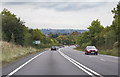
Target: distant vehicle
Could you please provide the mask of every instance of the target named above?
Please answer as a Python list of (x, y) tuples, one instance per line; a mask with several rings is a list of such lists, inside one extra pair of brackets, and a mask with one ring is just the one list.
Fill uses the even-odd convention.
[(58, 46), (52, 46), (51, 48), (51, 52), (53, 50), (58, 50)]
[(59, 48), (62, 48), (62, 46), (59, 46)]
[(64, 47), (65, 47), (65, 45), (61, 46)]
[(85, 53), (86, 55), (91, 54), (98, 55), (98, 48), (97, 50), (95, 46), (87, 46), (85, 49)]
[(60, 48), (57, 46), (54, 47), (58, 50)]
[(77, 43), (76, 45), (75, 43), (75, 47), (78, 47)]

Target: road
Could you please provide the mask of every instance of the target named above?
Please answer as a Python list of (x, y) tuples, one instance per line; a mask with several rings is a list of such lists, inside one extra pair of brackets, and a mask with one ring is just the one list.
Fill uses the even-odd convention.
[(98, 77), (115, 77), (119, 77), (115, 75), (118, 75), (118, 57), (104, 55), (98, 54), (100, 55), (85, 55), (84, 52), (72, 49), (75, 47), (73, 46), (69, 47), (67, 46), (65, 47), (60, 49), (56, 51), (50, 51), (52, 50), (45, 51), (41, 53), (37, 53), (33, 55), (29, 56), (26, 58), (10, 64), (2, 69), (3, 70), (2, 74), (5, 75), (49, 75), (72, 75), (81, 76)]

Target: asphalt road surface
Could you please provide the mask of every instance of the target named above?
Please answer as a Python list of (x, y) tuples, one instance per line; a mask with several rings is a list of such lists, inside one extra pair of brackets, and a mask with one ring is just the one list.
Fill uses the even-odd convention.
[(3, 75), (36, 75), (78, 75), (83, 76), (87, 75), (93, 77), (105, 77), (103, 76), (108, 75), (113, 76), (118, 75), (118, 57), (103, 55), (100, 54), (96, 55), (85, 55), (84, 52), (75, 50), (73, 48), (76, 46), (69, 46), (71, 47), (66, 46), (66, 47), (60, 49), (56, 51), (50, 51), (52, 50), (45, 51), (41, 53), (37, 53), (33, 55), (27, 57), (27, 58), (19, 60), (19, 61), (12, 63), (5, 67), (3, 67), (2, 72)]

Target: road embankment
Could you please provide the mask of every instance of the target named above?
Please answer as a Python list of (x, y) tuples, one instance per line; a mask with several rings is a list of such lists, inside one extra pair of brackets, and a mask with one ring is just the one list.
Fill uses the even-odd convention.
[(17, 45), (3, 41), (1, 46), (2, 52), (2, 57), (1, 55), (2, 61), (2, 66), (5, 66), (10, 63), (22, 58), (26, 58), (25, 57), (38, 52), (43, 51), (48, 49), (49, 48), (44, 48), (38, 49), (31, 47), (23, 47), (19, 45)]

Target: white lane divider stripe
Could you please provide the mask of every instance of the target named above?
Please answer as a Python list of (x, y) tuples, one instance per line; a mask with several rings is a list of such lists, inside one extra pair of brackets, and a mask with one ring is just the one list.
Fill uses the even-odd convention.
[[(59, 50), (59, 53), (68, 60), (70, 61), (71, 59), (72, 63), (76, 63), (78, 68), (78, 67), (79, 64), (79, 67), (84, 67), (82, 69), (84, 68), (84, 72), (86, 72), (88, 75), (92, 75), (93, 76), (94, 73), (96, 75), (101, 77), (104, 77), (99, 74), (98, 73), (90, 69), (91, 69), (81, 64), (63, 53)], [(92, 72), (93, 74), (89, 73)], [(91, 71), (88, 73), (88, 71)], [(89, 70), (87, 71), (87, 70)], [(64, 55), (64, 56), (63, 55)], [(86, 70), (86, 71), (85, 70)], [(87, 71), (87, 72), (86, 71)]]
[(63, 53), (59, 52), (62, 56), (75, 65), (82, 70), (88, 74), (88, 75), (96, 77), (94, 75), (83, 68), (81, 67), (77, 64), (71, 60), (65, 55)]
[(13, 71), (6, 76), (7, 77), (9, 77), (18, 71), (26, 65), (35, 59), (39, 56), (46, 52), (45, 50), (44, 52), (42, 52), (29, 60), (23, 64)]
[(100, 75), (99, 76), (101, 75), (96, 72), (85, 66), (81, 64), (73, 59), (72, 60), (84, 68), (88, 70), (96, 75)]

